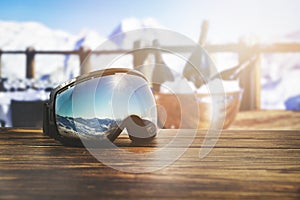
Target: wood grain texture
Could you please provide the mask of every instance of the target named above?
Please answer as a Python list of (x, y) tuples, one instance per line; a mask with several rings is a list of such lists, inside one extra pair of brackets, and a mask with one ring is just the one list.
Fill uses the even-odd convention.
[[(84, 148), (78, 148), (66, 147), (42, 134), (40, 130), (5, 129), (0, 130), (0, 199), (126, 199), (180, 199), (184, 198), (195, 199), (300, 199), (300, 131), (239, 131), (229, 130), (222, 133), (216, 145), (205, 158), (199, 160), (199, 150), (205, 136), (206, 131), (198, 131), (194, 141), (191, 146), (180, 159), (164, 169), (152, 173), (138, 174), (124, 173), (108, 167), (99, 162)], [(132, 144), (125, 134), (115, 142), (119, 147), (133, 152), (152, 151), (168, 143), (176, 134), (176, 130), (162, 130), (156, 139), (149, 144), (140, 145)], [(186, 130), (178, 137), (186, 141), (191, 130)], [(169, 148), (183, 148), (179, 141)], [(208, 139), (215, 139), (213, 136)]]
[(236, 117), (235, 121), (233, 123), (229, 128), (230, 129), (241, 130), (300, 130), (300, 112), (280, 110), (252, 110), (254, 111), (239, 112)]

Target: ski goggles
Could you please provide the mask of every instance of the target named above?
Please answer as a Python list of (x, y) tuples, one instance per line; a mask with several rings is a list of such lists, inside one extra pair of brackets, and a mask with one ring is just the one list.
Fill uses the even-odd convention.
[(157, 113), (155, 100), (149, 85), (145, 77), (140, 73), (134, 70), (119, 68), (113, 68), (92, 72), (78, 77), (57, 87), (51, 92), (49, 101), (45, 103), (44, 108), (43, 130), (45, 134), (57, 140), (66, 145), (77, 146), (82, 146), (88, 144), (101, 143), (101, 141), (107, 141), (112, 142), (126, 129), (131, 140), (135, 142), (146, 142), (152, 139), (156, 136), (157, 128)]

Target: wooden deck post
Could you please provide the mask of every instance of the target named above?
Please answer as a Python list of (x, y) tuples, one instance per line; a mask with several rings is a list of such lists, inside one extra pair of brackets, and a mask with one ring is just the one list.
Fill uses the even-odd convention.
[(91, 49), (86, 47), (80, 47), (79, 51), (80, 67), (80, 75), (88, 73), (91, 71), (91, 66), (90, 59)]
[(26, 78), (29, 79), (34, 78), (35, 66), (34, 66), (35, 64), (34, 59), (35, 55), (35, 51), (33, 47), (28, 47), (25, 52), (26, 56)]
[(136, 40), (135, 42), (134, 40), (133, 46), (133, 50), (134, 50), (132, 54), (133, 58), (133, 68), (137, 70), (143, 65), (148, 55), (149, 51), (145, 50), (146, 49), (140, 50), (141, 47), (142, 49), (141, 43), (141, 41), (140, 40)]
[(137, 70), (144, 74), (144, 75), (150, 82), (152, 79), (153, 64), (152, 56), (153, 50), (145, 49), (144, 50), (144, 45), (142, 48), (142, 44), (141, 40), (135, 40), (133, 44), (133, 50), (132, 54), (133, 60), (133, 69)]
[(260, 77), (260, 57), (256, 54), (258, 54), (257, 49), (255, 46), (247, 46), (244, 42), (240, 41), (239, 46), (240, 50), (239, 57), (239, 61), (240, 63), (246, 60), (246, 59), (250, 59), (253, 56), (257, 55), (256, 61), (246, 70), (241, 73), (240, 80), (240, 85), (244, 90), (243, 96), (241, 104), (240, 110), (251, 110), (260, 109), (260, 86), (261, 82)]
[(208, 20), (204, 20), (202, 23), (200, 36), (199, 39), (198, 44), (202, 47), (204, 46), (207, 38), (207, 36), (209, 24)]
[(0, 49), (0, 80), (2, 77), (2, 49)]

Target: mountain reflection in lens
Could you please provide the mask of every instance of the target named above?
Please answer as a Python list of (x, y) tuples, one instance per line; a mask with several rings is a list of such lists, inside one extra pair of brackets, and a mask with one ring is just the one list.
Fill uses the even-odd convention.
[(119, 74), (109, 75), (82, 82), (65, 90), (58, 93), (56, 97), (56, 103), (55, 107), (56, 115), (56, 123), (59, 133), (64, 137), (92, 140), (96, 140), (100, 141), (106, 139), (113, 141), (120, 134), (123, 129), (127, 129), (132, 140), (140, 138), (142, 139), (153, 138), (156, 133), (156, 113), (152, 110), (155, 105), (155, 101), (146, 80), (140, 77), (129, 74), (121, 73)]

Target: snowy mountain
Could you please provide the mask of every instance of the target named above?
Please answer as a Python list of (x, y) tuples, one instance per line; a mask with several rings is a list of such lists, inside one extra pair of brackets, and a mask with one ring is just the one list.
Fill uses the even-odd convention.
[(56, 117), (57, 121), (58, 128), (61, 134), (66, 136), (73, 137), (77, 137), (78, 135), (79, 134), (85, 137), (92, 137), (96, 136), (99, 137), (103, 137), (110, 133), (110, 132), (115, 130), (118, 128), (117, 121), (111, 119), (105, 118), (107, 119), (100, 119), (96, 118), (88, 119), (79, 118), (65, 117), (57, 115)]
[[(91, 48), (95, 48), (107, 39), (94, 31), (86, 29), (82, 30), (77, 36), (60, 30), (53, 30), (37, 22), (20, 22), (0, 21), (0, 48), (3, 50), (24, 50), (28, 47), (33, 47), (37, 50), (72, 50), (77, 49), (81, 46), (87, 46)], [(63, 55), (37, 55), (35, 61), (35, 68), (36, 77), (38, 78), (46, 74), (51, 74), (57, 83), (69, 78), (69, 74), (72, 73), (77, 76), (79, 72), (79, 60), (77, 56), (71, 56), (67, 57)], [(5, 55), (2, 56), (2, 75), (6, 77), (15, 78), (25, 78), (25, 55)]]
[[(110, 39), (116, 43), (119, 47), (124, 48), (131, 48), (133, 43), (131, 42), (137, 39), (148, 39), (144, 37), (147, 34), (142, 34), (140, 35), (136, 33), (134, 34), (130, 34), (131, 31), (142, 29), (147, 30), (147, 28), (151, 28), (164, 29), (166, 28), (158, 22), (158, 21), (153, 18), (138, 19), (136, 18), (126, 18), (121, 21), (119, 25), (116, 26), (116, 27), (109, 36)], [(122, 37), (114, 37), (120, 35), (121, 33)], [(151, 42), (154, 38), (150, 38)], [(125, 43), (128, 41), (130, 41), (129, 43)], [(125, 42), (125, 37), (126, 37), (126, 41)], [(141, 41), (144, 42), (148, 42), (146, 41)]]

